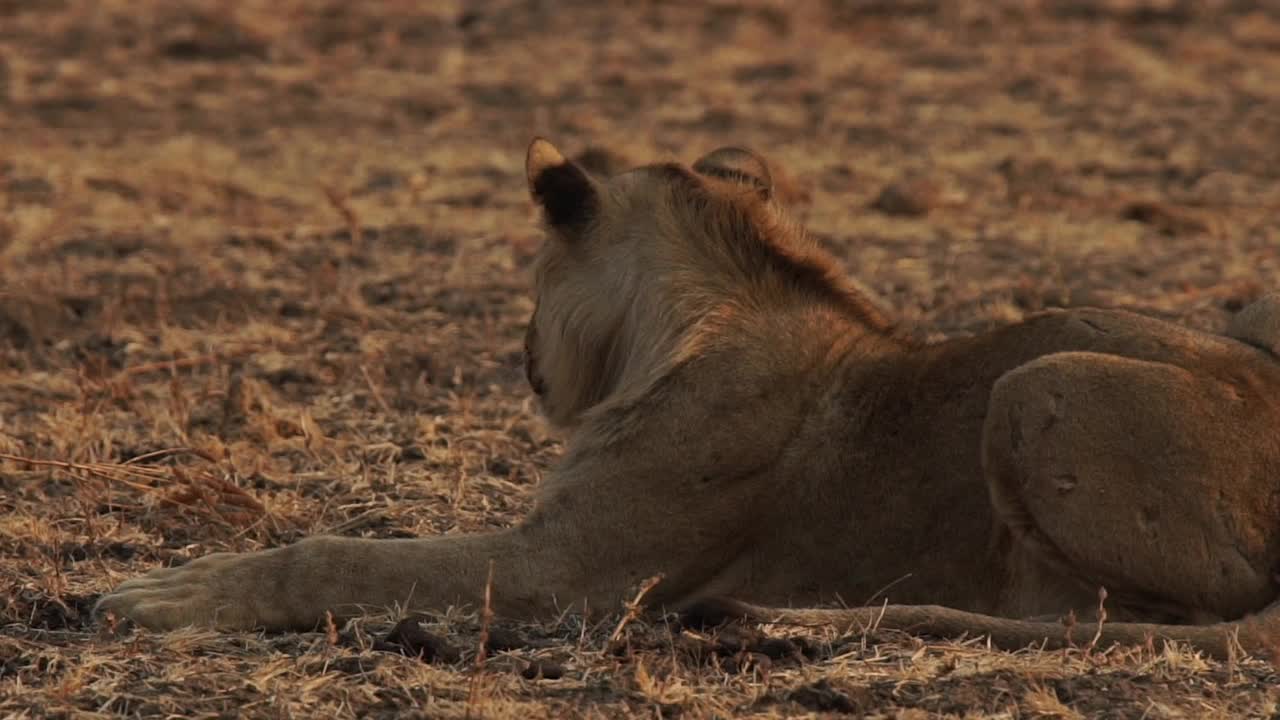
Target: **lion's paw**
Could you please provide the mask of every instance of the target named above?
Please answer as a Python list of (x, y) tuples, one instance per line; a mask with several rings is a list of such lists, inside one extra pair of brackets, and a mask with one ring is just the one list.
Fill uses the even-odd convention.
[(93, 612), (100, 621), (109, 615), (119, 619), (125, 619), (152, 630), (168, 630), (190, 626), (216, 627), (223, 629), (250, 629), (278, 624), (279, 620), (269, 605), (266, 588), (275, 585), (270, 582), (271, 564), (265, 553), (240, 554), (218, 553), (197, 559), (179, 567), (158, 569), (123, 583), (98, 601)]

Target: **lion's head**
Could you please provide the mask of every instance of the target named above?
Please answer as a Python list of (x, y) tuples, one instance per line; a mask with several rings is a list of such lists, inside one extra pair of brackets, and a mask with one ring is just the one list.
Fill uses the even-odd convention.
[(672, 163), (649, 164), (608, 178), (595, 178), (540, 137), (527, 149), (526, 170), (531, 195), (543, 211), (548, 234), (535, 265), (535, 309), (526, 334), (526, 370), (531, 387), (539, 395), (545, 415), (555, 426), (574, 427), (585, 412), (616, 393), (643, 389), (671, 368), (728, 334), (741, 331), (759, 311), (797, 303), (820, 303), (855, 321), (882, 331), (889, 325), (879, 311), (839, 275), (833, 259), (787, 219), (773, 198), (769, 167), (756, 153), (736, 148), (720, 148), (689, 166)]

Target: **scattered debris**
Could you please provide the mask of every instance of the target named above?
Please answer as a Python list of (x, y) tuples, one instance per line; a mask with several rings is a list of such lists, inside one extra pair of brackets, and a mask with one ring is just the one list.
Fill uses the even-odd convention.
[(417, 657), (427, 663), (455, 664), (461, 660), (461, 652), (442, 637), (427, 631), (422, 627), (419, 621), (413, 618), (405, 618), (396, 624), (388, 633), (385, 638), (375, 643), (373, 649), (386, 652), (396, 652), (411, 657)]

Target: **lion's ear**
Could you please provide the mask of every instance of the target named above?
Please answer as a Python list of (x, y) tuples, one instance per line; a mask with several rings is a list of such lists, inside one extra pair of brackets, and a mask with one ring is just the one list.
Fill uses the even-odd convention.
[(767, 164), (762, 157), (748, 150), (735, 147), (723, 147), (709, 153), (694, 163), (693, 168), (698, 173), (744, 184), (753, 187), (765, 198), (771, 197), (772, 189), (772, 179)]
[(555, 228), (567, 230), (581, 229), (597, 208), (599, 200), (598, 191), (594, 182), (581, 168), (570, 161), (549, 141), (539, 137), (533, 140), (528, 148), (526, 160), (526, 171), (531, 196), (544, 209), (548, 223)]

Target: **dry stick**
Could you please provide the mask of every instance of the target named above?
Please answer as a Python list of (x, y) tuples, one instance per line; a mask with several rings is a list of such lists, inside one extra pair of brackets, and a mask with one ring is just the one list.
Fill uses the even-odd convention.
[(150, 481), (162, 480), (166, 477), (165, 470), (157, 467), (141, 465), (129, 465), (122, 463), (102, 463), (98, 462), (80, 463), (69, 461), (48, 460), (9, 455), (0, 453), (0, 459), (7, 459), (39, 466), (53, 466), (67, 471), (78, 470), (101, 476), (113, 472)]
[(222, 354), (215, 353), (205, 355), (161, 361), (149, 362), (123, 369), (117, 373), (115, 380), (153, 372), (166, 370), (170, 371), (200, 366), (216, 362), (224, 357)]
[(888, 598), (885, 598), (882, 602), (879, 615), (875, 616), (868, 625), (862, 628), (860, 645), (863, 652), (866, 652), (868, 645), (868, 637), (873, 633), (878, 631), (879, 626), (888, 610)]
[(365, 527), (385, 518), (386, 514), (385, 510), (380, 508), (375, 508), (363, 512), (342, 522), (333, 525), (319, 533), (325, 535), (338, 535), (349, 532), (353, 530)]
[(610, 636), (608, 642), (610, 646), (617, 642), (626, 626), (638, 617), (642, 609), (643, 598), (656, 586), (662, 581), (664, 575), (660, 573), (645, 580), (641, 585), (633, 600), (624, 604), (626, 612)]
[(326, 645), (323, 652), (324, 658), (323, 666), (320, 674), (327, 673), (333, 651), (337, 646), (340, 638), (332, 612), (326, 608), (325, 618)]
[(131, 465), (144, 462), (150, 460), (154, 460), (181, 454), (192, 454), (197, 456), (210, 462), (216, 462), (218, 461), (205, 451), (191, 447), (183, 446), (157, 450), (130, 458), (122, 463), (124, 465)]
[[(104, 485), (86, 483), (87, 478), (75, 476), (76, 496), (76, 501), (82, 508), (85, 526), (85, 531), (89, 544), (97, 546), (101, 537), (96, 512), (89, 509), (110, 504), (101, 500), (101, 495), (104, 491)], [(103, 577), (109, 578), (113, 576), (102, 554), (94, 553), (92, 559)]]
[[(912, 573), (909, 572), (883, 586), (866, 599), (861, 605), (868, 606), (877, 598), (885, 594), (893, 587), (912, 577)], [(886, 596), (885, 603), (887, 604), (888, 599)]]
[[(62, 461), (34, 459), (0, 452), (0, 460), (8, 460), (36, 466), (53, 467), (69, 472), (79, 471), (126, 485), (135, 489), (151, 492), (157, 492), (159, 488), (130, 481), (119, 476), (103, 470), (95, 464), (84, 464)], [(156, 477), (145, 473), (125, 473), (129, 474), (140, 474), (152, 480)]]
[[(202, 501), (217, 518), (230, 525), (235, 525), (213, 503), (209, 497), (197, 483), (176, 468), (169, 468), (172, 472), (168, 474), (164, 468), (124, 464), (82, 463), (31, 458), (0, 452), (0, 460), (9, 460), (30, 465), (57, 468), (74, 475), (78, 471), (138, 490), (156, 495), (161, 503), (173, 505), (189, 505), (163, 493), (163, 489), (153, 484), (175, 478), (193, 494), (192, 499)], [(266, 509), (258, 500), (239, 488), (226, 482), (220, 482), (215, 490), (215, 495), (219, 492), (229, 504), (247, 508), (266, 515)], [(125, 476), (139, 477), (151, 484), (132, 481)], [(206, 477), (206, 485), (210, 478)]]
[(342, 217), (351, 235), (353, 249), (363, 249), (363, 235), (358, 216), (350, 204), (348, 195), (339, 191), (336, 187), (326, 185), (322, 188), (328, 202)]
[(325, 616), (326, 641), (329, 648), (337, 647), (340, 638), (333, 614), (330, 610), (326, 609)]
[(1077, 624), (1077, 620), (1074, 609), (1069, 609), (1061, 621), (1064, 627), (1064, 633), (1065, 643), (1063, 649), (1064, 658), (1071, 649), (1075, 648), (1073, 633)]
[(129, 380), (135, 377), (158, 371), (166, 371), (173, 373), (179, 369), (196, 367), (216, 363), (220, 361), (230, 359), (253, 352), (255, 348), (241, 348), (234, 351), (208, 354), (199, 356), (146, 363), (123, 369), (110, 378), (86, 382), (96, 390), (110, 390), (114, 392), (123, 387), (128, 387)]
[(273, 515), (263, 512), (256, 520), (246, 525), (232, 536), (232, 539), (237, 540), (245, 536), (249, 533), (255, 530), (269, 519), (273, 520), (276, 519)]
[(61, 569), (61, 563), (57, 555), (57, 551), (51, 548), (45, 555), (52, 569), (52, 597), (57, 598), (57, 602), (65, 608), (65, 604), (61, 599), (65, 593), (65, 581)]
[(1100, 586), (1098, 593), (1098, 614), (1095, 634), (1084, 651), (1087, 657), (1096, 647), (1101, 638), (1104, 626), (1107, 619), (1107, 613), (1104, 604), (1108, 594), (1105, 588)]
[(393, 414), (382, 394), (373, 380), (365, 364), (361, 363), (359, 367), (369, 389), (375, 400), (386, 416), (391, 416)]
[(494, 571), (494, 561), (490, 559), (488, 565), (488, 572), (484, 592), (484, 604), (481, 616), (481, 625), (475, 663), (475, 672), (471, 678), (468, 695), (466, 717), (470, 718), (477, 701), (480, 681), (485, 666), (486, 648), (489, 637), (489, 627), (493, 617), (491, 600)]
[(230, 521), (217, 507), (213, 499), (211, 499), (209, 494), (205, 492), (205, 488), (197, 485), (186, 473), (175, 467), (173, 469), (173, 477), (188, 487), (195, 495), (197, 499), (204, 503), (207, 509), (225, 524), (230, 525), (237, 524)]
[(1238, 665), (1241, 654), (1245, 654), (1242, 647), (1239, 642), (1239, 628), (1237, 627), (1230, 630), (1227, 646), (1227, 654), (1228, 678), (1234, 680), (1238, 671)]

